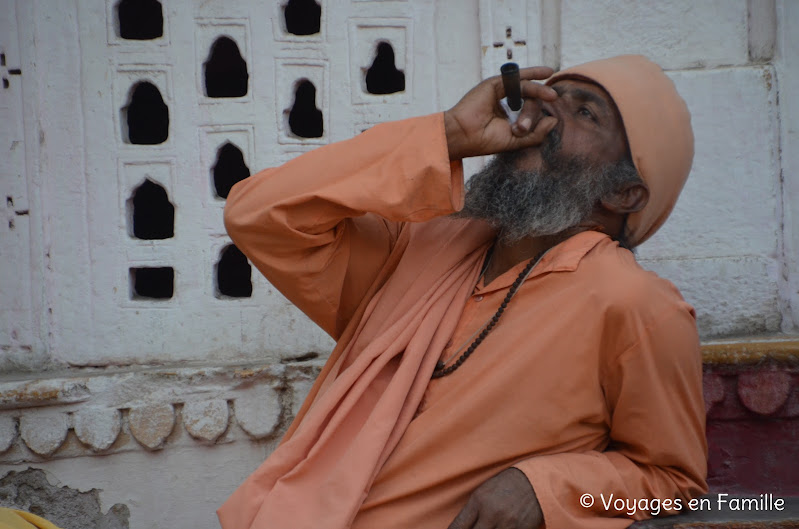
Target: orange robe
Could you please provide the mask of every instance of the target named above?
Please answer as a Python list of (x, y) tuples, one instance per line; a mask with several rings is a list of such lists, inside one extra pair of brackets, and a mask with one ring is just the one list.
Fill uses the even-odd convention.
[[(632, 254), (601, 233), (583, 232), (554, 247), (535, 267), (494, 330), (471, 357), (453, 374), (427, 383), (411, 421), (368, 480), (357, 513), (340, 516), (356, 529), (446, 529), (477, 486), (512, 465), (523, 471), (532, 484), (542, 508), (547, 528), (623, 528), (631, 523), (625, 509), (604, 509), (603, 499), (687, 499), (705, 491), (706, 453), (700, 355), (694, 313), (672, 284), (639, 267)], [(436, 253), (461, 239), (474, 239), (476, 257), (469, 266), (473, 283), (494, 234), (481, 222), (440, 218), (462, 207), (463, 183), (461, 163), (449, 163), (441, 113), (375, 127), (353, 139), (309, 153), (280, 168), (266, 170), (235, 185), (228, 199), (225, 222), (235, 243), (278, 289), (336, 339), (349, 338), (366, 310), (389, 260), (404, 261), (403, 273), (426, 274)], [(491, 318), (525, 263), (521, 263), (487, 285), (478, 284), (464, 296), (455, 297), (460, 315), (439, 355), (448, 358)], [(288, 433), (289, 440), (354, 361), (334, 353)], [(251, 497), (256, 474), (219, 510), (224, 529), (260, 528), (259, 521), (237, 513), (256, 508), (261, 499)], [(595, 496), (593, 508), (583, 508), (578, 501), (585, 492)], [(313, 453), (318, 465), (334, 468), (335, 462)], [(318, 515), (316, 527), (332, 527), (323, 513)], [(303, 510), (303, 496), (286, 509)], [(399, 256), (394, 251), (398, 241), (405, 241)], [(326, 508), (336, 511), (337, 503), (329, 500)], [(335, 477), (345, 488), (346, 474)], [(634, 518), (647, 517), (647, 512), (637, 511)], [(314, 489), (296, 493), (313, 496)]]
[(28, 512), (8, 508), (0, 507), (0, 529), (59, 529), (56, 525), (40, 517)]

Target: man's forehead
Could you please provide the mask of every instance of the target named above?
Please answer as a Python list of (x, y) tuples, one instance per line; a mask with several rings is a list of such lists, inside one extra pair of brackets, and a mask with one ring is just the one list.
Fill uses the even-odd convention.
[(615, 103), (609, 93), (603, 87), (596, 83), (588, 80), (569, 78), (558, 80), (550, 86), (560, 95), (567, 93), (573, 93), (578, 95), (585, 99), (596, 99), (599, 104), (600, 101), (610, 109), (618, 113)]

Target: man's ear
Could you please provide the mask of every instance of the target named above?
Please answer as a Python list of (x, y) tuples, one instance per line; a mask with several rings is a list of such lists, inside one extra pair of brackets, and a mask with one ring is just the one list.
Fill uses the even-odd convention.
[(643, 182), (632, 182), (622, 186), (620, 190), (613, 194), (601, 200), (602, 207), (612, 212), (620, 214), (630, 214), (642, 210), (648, 202), (649, 198), (649, 190), (647, 185)]

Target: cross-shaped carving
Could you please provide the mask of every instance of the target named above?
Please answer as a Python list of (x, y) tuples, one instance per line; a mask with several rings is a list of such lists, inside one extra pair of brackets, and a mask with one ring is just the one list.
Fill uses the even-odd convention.
[(22, 72), (20, 68), (7, 68), (7, 59), (5, 53), (0, 53), (0, 75), (2, 78), (2, 84), (4, 89), (8, 89), (10, 85), (9, 77), (13, 75), (21, 75)]
[(512, 27), (507, 25), (505, 33), (505, 41), (494, 42), (493, 45), (494, 48), (506, 48), (506, 55), (508, 60), (513, 60), (513, 46), (526, 46), (526, 40), (514, 40), (512, 34)]

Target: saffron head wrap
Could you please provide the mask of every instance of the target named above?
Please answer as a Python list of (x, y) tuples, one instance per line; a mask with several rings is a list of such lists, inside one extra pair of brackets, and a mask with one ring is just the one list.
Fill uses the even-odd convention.
[(629, 240), (634, 246), (644, 242), (659, 229), (671, 212), (690, 172), (694, 151), (694, 140), (688, 108), (678, 93), (673, 82), (657, 64), (640, 55), (625, 55), (590, 62), (558, 72), (547, 81), (548, 86), (563, 79), (586, 80), (597, 84), (607, 91), (619, 110), (627, 137), (633, 163), (650, 190), (649, 202), (642, 210), (630, 215), (627, 223)]

